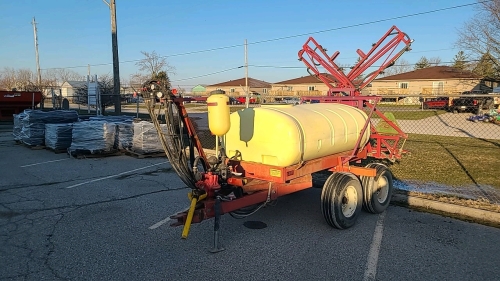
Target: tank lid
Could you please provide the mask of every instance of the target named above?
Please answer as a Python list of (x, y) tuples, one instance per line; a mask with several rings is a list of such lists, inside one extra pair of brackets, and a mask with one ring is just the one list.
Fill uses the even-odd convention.
[(224, 94), (225, 94), (225, 91), (220, 89), (216, 90), (214, 90), (210, 92), (209, 91), (209, 95)]

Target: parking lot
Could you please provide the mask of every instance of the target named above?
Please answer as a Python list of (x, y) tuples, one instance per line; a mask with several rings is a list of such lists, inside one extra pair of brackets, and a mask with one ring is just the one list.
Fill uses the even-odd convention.
[[(496, 280), (500, 273), (500, 229), (493, 228), (393, 206), (381, 215), (362, 214), (354, 227), (346, 230), (337, 230), (328, 226), (322, 217), (320, 207), (320, 189), (314, 188), (280, 198), (275, 206), (270, 206), (242, 221), (226, 215), (222, 217), (222, 242), (227, 250), (212, 255), (213, 221), (209, 220), (192, 226), (188, 239), (181, 240), (181, 228), (170, 228), (168, 217), (188, 206), (187, 190), (164, 158), (137, 159), (127, 156), (100, 158), (77, 159), (45, 150), (33, 150), (14, 143), (8, 129), (0, 133), (0, 178), (0, 280), (195, 280), (200, 279), (251, 280)], [(249, 229), (242, 224), (246, 221), (261, 221), (268, 225), (262, 229)]]

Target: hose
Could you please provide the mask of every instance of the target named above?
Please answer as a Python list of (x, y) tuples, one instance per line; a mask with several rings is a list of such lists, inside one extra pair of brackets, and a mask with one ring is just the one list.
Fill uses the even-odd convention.
[[(151, 101), (147, 101), (147, 108), (159, 136), (160, 141), (167, 157), (170, 163), (182, 181), (191, 189), (196, 189), (195, 184), (196, 182), (192, 171), (188, 162), (188, 158), (182, 142), (182, 132), (177, 128), (181, 128), (180, 124), (185, 121), (181, 118), (180, 119), (179, 112), (174, 108), (175, 104), (169, 98), (165, 103), (165, 133), (160, 124), (154, 110), (150, 105)], [(178, 118), (175, 120), (174, 116)]]

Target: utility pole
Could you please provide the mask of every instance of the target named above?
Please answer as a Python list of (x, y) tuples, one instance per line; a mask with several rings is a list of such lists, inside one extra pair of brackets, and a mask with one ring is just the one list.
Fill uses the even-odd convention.
[(41, 76), (39, 60), (38, 45), (36, 21), (35, 22), (35, 17), (33, 17), (32, 23), (33, 27), (34, 35), (35, 53), (36, 57), (37, 77), (37, 83), (40, 88), (41, 85)]
[(247, 109), (249, 106), (250, 98), (248, 84), (248, 66), (247, 47), (247, 39), (245, 39), (245, 44), (244, 42), (245, 49), (244, 47), (245, 57), (245, 88), (246, 94), (245, 105)]
[(120, 87), (119, 64), (118, 51), (117, 34), (116, 11), (116, 5), (115, 0), (109, 0), (109, 3), (105, 0), (102, 1), (107, 4), (110, 9), (111, 19), (112, 48), (113, 56), (113, 81), (114, 79), (113, 95), (115, 100), (114, 105), (116, 114), (121, 114), (121, 106)]

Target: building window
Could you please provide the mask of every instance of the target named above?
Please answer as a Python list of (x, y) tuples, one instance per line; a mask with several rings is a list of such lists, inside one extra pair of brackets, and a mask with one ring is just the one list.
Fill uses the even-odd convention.
[(313, 86), (309, 86), (308, 89), (308, 91), (314, 91), (315, 89), (315, 87)]
[(399, 83), (399, 88), (404, 89), (408, 89), (409, 85), (409, 83), (407, 82), (403, 82)]
[(267, 94), (268, 90), (269, 89), (264, 88), (263, 91), (264, 94)]
[(287, 91), (292, 91), (293, 89), (293, 87), (292, 86), (288, 86), (287, 89)]
[(443, 94), (444, 92), (444, 82), (442, 81), (438, 81), (440, 82), (433, 82), (433, 94), (437, 95), (439, 94)]
[(230, 90), (231, 93), (234, 93), (235, 91), (234, 87), (233, 89), (232, 87)]

